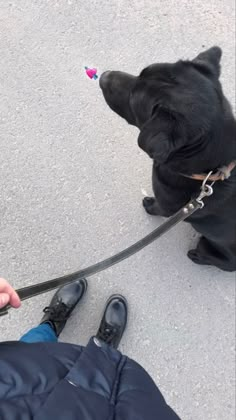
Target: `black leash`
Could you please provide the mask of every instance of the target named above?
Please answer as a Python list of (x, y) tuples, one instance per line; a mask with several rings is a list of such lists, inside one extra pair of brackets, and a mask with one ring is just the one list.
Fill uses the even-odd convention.
[[(21, 300), (25, 300), (44, 293), (80, 279), (91, 276), (108, 268), (128, 258), (138, 252), (161, 236), (177, 224), (193, 214), (199, 209), (203, 208), (204, 204), (202, 200), (204, 197), (212, 195), (213, 191), (212, 184), (210, 185), (206, 184), (207, 179), (212, 172), (210, 172), (202, 184), (200, 196), (192, 200), (166, 221), (152, 232), (126, 249), (104, 260), (86, 268), (64, 276), (16, 290)], [(0, 315), (6, 315), (11, 307), (12, 306), (8, 305), (0, 309)]]

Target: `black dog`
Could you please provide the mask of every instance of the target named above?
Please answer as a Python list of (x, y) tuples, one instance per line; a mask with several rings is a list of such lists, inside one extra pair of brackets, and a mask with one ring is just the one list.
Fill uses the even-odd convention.
[[(100, 85), (106, 101), (112, 110), (140, 129), (138, 144), (153, 160), (153, 188), (155, 197), (145, 197), (143, 204), (149, 214), (169, 217), (183, 206), (193, 197), (199, 194), (202, 181), (188, 178), (193, 174), (207, 173), (228, 165), (236, 159), (236, 124), (231, 107), (224, 95), (219, 81), (221, 52), (220, 47), (214, 47), (198, 55), (193, 61), (180, 61), (176, 63), (154, 64), (144, 69), (138, 77), (123, 72), (111, 71), (103, 73), (100, 79)], [(235, 220), (236, 188), (236, 167), (227, 180), (215, 182), (214, 194), (205, 200), (205, 207), (186, 219), (202, 236), (196, 249), (189, 251), (188, 255), (195, 263), (215, 266), (223, 270), (230, 271), (236, 270), (236, 224)]]

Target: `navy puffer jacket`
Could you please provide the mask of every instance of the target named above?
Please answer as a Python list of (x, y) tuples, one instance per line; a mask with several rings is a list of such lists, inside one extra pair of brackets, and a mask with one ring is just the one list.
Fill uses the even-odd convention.
[(92, 338), (86, 348), (70, 344), (58, 343), (40, 343), (30, 344), (19, 342), (6, 342), (0, 344), (0, 420), (139, 420), (175, 420), (180, 419), (166, 403), (160, 392), (146, 372), (136, 363), (105, 344), (99, 347)]

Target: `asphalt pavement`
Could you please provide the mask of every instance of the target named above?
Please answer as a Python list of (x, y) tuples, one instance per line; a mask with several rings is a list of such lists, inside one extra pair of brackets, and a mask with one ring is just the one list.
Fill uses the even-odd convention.
[[(144, 211), (141, 204), (143, 196), (151, 193), (151, 161), (137, 146), (137, 129), (129, 126), (109, 109), (104, 101), (97, 81), (91, 80), (84, 74), (84, 66), (97, 66), (99, 74), (108, 69), (124, 70), (136, 74), (145, 66), (156, 61), (172, 61), (182, 58), (192, 58), (202, 50), (216, 44), (223, 48), (222, 81), (225, 93), (232, 103), (235, 99), (235, 32), (234, 27), (235, 5), (233, 0), (191, 0), (135, 0), (100, 1), (50, 0), (0, 0), (0, 135), (1, 139), (0, 192), (0, 274), (9, 280), (17, 288), (49, 279), (84, 267), (123, 249), (154, 229), (164, 219), (149, 217)], [(142, 364), (160, 387), (166, 398), (183, 420), (235, 420), (234, 396), (235, 274), (226, 273), (214, 268), (194, 265), (185, 254), (197, 241), (197, 234), (186, 224), (182, 223), (162, 238), (128, 260), (90, 279), (87, 295), (72, 317), (61, 337), (62, 341), (86, 344), (90, 336), (96, 332), (106, 299), (113, 293), (122, 293), (128, 298), (130, 311), (128, 327), (120, 349)], [(19, 311), (10, 311), (9, 315), (0, 321), (0, 340), (14, 340), (39, 321), (52, 292), (23, 303)]]

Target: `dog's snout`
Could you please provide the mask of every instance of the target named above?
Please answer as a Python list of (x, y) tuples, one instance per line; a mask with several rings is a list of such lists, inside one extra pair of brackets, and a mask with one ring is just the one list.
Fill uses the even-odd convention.
[(137, 78), (136, 77), (124, 72), (111, 70), (113, 71), (107, 71), (101, 74), (99, 81), (100, 81), (100, 87), (102, 90), (103, 95), (107, 103), (110, 107), (113, 110), (119, 115), (127, 120), (128, 123), (131, 124), (136, 125), (136, 121), (130, 106), (130, 95), (133, 88), (136, 82)]
[(103, 75), (101, 75), (99, 80), (100, 86), (103, 90), (104, 87), (105, 89), (109, 81), (109, 77), (111, 72), (109, 71), (105, 71), (105, 72), (101, 74)]

